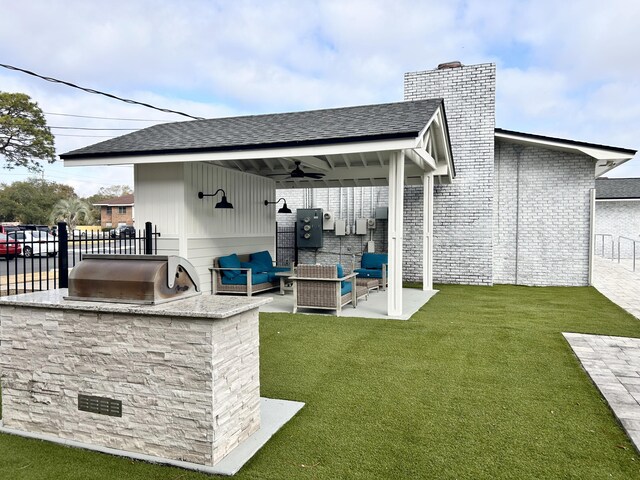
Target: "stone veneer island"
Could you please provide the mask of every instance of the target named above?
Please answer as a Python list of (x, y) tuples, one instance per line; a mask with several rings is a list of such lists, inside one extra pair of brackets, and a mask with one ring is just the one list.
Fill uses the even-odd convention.
[(27, 432), (61, 440), (71, 440), (84, 444), (208, 466), (214, 465), (260, 428), (258, 307), (269, 302), (271, 298), (209, 296), (205, 295), (153, 306), (64, 300), (66, 288), (0, 298), (0, 360), (4, 431)]

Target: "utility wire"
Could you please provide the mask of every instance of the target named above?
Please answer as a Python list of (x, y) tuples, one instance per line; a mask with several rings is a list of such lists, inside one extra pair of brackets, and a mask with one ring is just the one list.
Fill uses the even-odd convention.
[(47, 128), (54, 129), (58, 129), (81, 130), (104, 130), (109, 131), (113, 130), (124, 131), (136, 131), (140, 129), (130, 128), (102, 128), (82, 127), (60, 126), (50, 126)]
[(128, 121), (151, 122), (167, 122), (167, 119), (139, 119), (127, 118), (105, 117), (92, 116), (82, 115), (70, 114), (47, 112), (42, 112), (47, 115), (64, 116), (68, 117), (87, 118), (94, 119), (111, 120)]
[(95, 138), (114, 138), (114, 136), (110, 135), (83, 135), (63, 134), (55, 134), (56, 137), (62, 136), (69, 137), (76, 137)]
[(41, 75), (34, 72), (17, 67), (5, 64), (0, 64), (0, 66), (7, 69), (21, 72), (54, 83), (58, 83), (90, 93), (104, 96), (130, 104), (140, 105), (149, 108), (168, 113), (178, 114), (186, 117), (198, 120), (202, 120), (205, 118), (193, 116), (183, 112), (161, 108), (145, 103), (123, 98), (118, 96), (93, 89), (79, 86), (70, 82), (65, 81), (54, 78)]

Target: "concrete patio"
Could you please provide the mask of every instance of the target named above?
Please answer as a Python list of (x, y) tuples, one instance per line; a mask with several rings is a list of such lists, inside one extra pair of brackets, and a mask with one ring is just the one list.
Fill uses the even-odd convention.
[[(402, 288), (403, 304), (402, 315), (392, 316), (387, 315), (387, 297), (388, 291), (374, 291), (370, 292), (368, 299), (359, 299), (356, 309), (351, 305), (344, 306), (340, 316), (347, 317), (382, 319), (407, 320), (414, 314), (438, 292), (437, 290), (424, 291), (419, 289)], [(274, 301), (260, 307), (260, 312), (291, 313), (293, 306), (293, 295), (291, 291), (287, 291), (284, 296), (272, 291), (261, 294), (261, 296), (271, 296)], [(296, 313), (303, 314), (326, 315), (335, 316), (337, 312), (330, 310), (301, 309)]]

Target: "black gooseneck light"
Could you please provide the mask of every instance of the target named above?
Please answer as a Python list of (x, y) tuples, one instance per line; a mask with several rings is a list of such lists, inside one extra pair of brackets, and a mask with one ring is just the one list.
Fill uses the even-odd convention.
[(280, 198), (279, 200), (271, 202), (267, 200), (264, 200), (264, 205), (266, 206), (270, 204), (276, 204), (280, 202), (280, 201), (284, 201), (284, 205), (276, 212), (279, 213), (292, 213), (292, 212), (288, 207), (285, 199), (284, 198)]
[(222, 192), (222, 198), (217, 204), (216, 202), (215, 208), (219, 208), (232, 209), (234, 208), (232, 204), (228, 202), (225, 191), (222, 189), (218, 189), (215, 193), (211, 194), (206, 194), (202, 192), (198, 192), (198, 198), (201, 199), (208, 196), (214, 196), (221, 192)]

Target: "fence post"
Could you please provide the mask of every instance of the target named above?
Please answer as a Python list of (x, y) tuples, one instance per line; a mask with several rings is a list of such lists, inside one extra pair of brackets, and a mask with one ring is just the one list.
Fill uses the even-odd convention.
[(58, 288), (68, 288), (68, 238), (67, 225), (64, 221), (57, 224), (58, 242), (58, 249), (59, 283)]
[(145, 255), (149, 255), (153, 254), (153, 244), (152, 223), (150, 222), (145, 222)]

